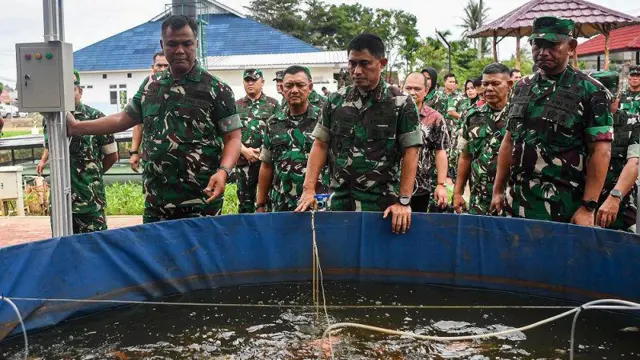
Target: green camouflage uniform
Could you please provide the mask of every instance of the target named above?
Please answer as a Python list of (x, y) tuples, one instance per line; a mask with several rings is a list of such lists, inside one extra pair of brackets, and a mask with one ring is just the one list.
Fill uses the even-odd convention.
[(411, 96), (404, 94), (398, 89), (381, 80), (375, 89), (366, 93), (352, 86), (349, 86), (331, 94), (323, 110), (322, 118), (311, 135), (329, 145), (329, 161), (332, 193), (328, 203), (329, 210), (338, 211), (382, 211), (397, 202), (400, 182), (401, 159), (405, 149), (422, 145), (422, 135), (420, 130), (417, 109)]
[(144, 80), (136, 94), (125, 109), (126, 113), (137, 121), (143, 123), (143, 142), (148, 152), (149, 160), (144, 163), (145, 209), (143, 219), (145, 223), (173, 219), (216, 215), (221, 212), (223, 201), (222, 197), (206, 204), (207, 196), (204, 192), (212, 175), (216, 173), (219, 167), (223, 149), (222, 136), (243, 127), (236, 112), (234, 96), (229, 86), (216, 77), (210, 74), (196, 63), (186, 76), (180, 79), (174, 79), (170, 72), (166, 70)]
[(447, 96), (447, 104), (446, 109), (443, 115), (448, 126), (452, 145), (449, 149), (448, 154), (448, 177), (452, 179), (455, 182), (457, 176), (459, 152), (457, 145), (457, 141), (459, 137), (461, 128), (461, 119), (456, 119), (448, 114), (449, 111), (457, 111), (459, 105), (463, 98), (464, 97), (455, 91), (448, 95)]
[(328, 99), (325, 96), (321, 95), (314, 90), (312, 90), (309, 95), (308, 100), (310, 104), (320, 108), (321, 110)]
[[(245, 147), (260, 149), (263, 144), (263, 139), (266, 126), (266, 120), (274, 114), (278, 107), (277, 100), (267, 96), (263, 92), (261, 97), (254, 101), (247, 96), (236, 101), (237, 111), (243, 126), (242, 133), (242, 142)], [(253, 163), (249, 163), (245, 158), (241, 156), (238, 161), (236, 169), (237, 179), (237, 194), (239, 202), (239, 213), (254, 213), (259, 173), (261, 162), (257, 161)]]
[[(269, 194), (269, 209), (274, 212), (293, 211), (297, 206), (297, 202), (302, 194), (307, 162), (313, 143), (311, 133), (317, 124), (321, 114), (321, 108), (310, 104), (306, 113), (299, 115), (290, 115), (288, 107), (281, 108), (268, 121), (260, 160), (273, 165), (274, 176)], [(328, 192), (328, 170), (326, 166), (321, 174), (316, 192), (320, 194)]]
[[(612, 143), (611, 154), (611, 158), (607, 175), (599, 201), (599, 205), (602, 205), (616, 185), (624, 167), (629, 159), (639, 157), (640, 149), (640, 115), (636, 114), (631, 114), (623, 110), (617, 110), (613, 116), (614, 139)], [(616, 220), (611, 224), (609, 228), (620, 230), (630, 230), (631, 227), (636, 224), (637, 200), (637, 183), (631, 189), (627, 195), (622, 198)], [(599, 81), (614, 94), (617, 92), (619, 81), (619, 73), (612, 71), (604, 71), (591, 74), (592, 77)]]
[[(106, 204), (105, 186), (103, 180), (103, 169), (102, 160), (103, 156), (115, 153), (117, 149), (114, 136), (72, 135), (69, 146), (70, 162), (70, 169), (73, 234), (106, 230), (107, 226), (104, 209)], [(103, 113), (80, 102), (72, 113), (77, 121), (94, 120), (105, 116)], [(48, 150), (48, 133), (45, 125), (44, 132), (44, 145)]]
[[(640, 114), (640, 91), (632, 92), (629, 88), (621, 93), (620, 98), (620, 109), (625, 111), (631, 114)], [(629, 75), (635, 75), (640, 76), (640, 65), (630, 67)]]
[[(514, 144), (510, 175), (510, 189), (507, 194), (507, 213), (517, 217), (564, 222), (569, 222), (577, 209), (581, 206), (585, 188), (586, 166), (588, 154), (587, 144), (602, 141), (611, 142), (613, 137), (612, 118), (610, 110), (611, 99), (606, 89), (598, 82), (583, 73), (568, 66), (562, 73), (552, 78), (544, 78), (540, 72), (522, 79), (516, 84), (510, 102), (507, 123)], [(532, 38), (558, 41), (568, 36), (573, 29), (573, 21), (545, 16), (534, 21)]]
[(506, 131), (506, 107), (499, 111), (494, 111), (486, 102), (483, 106), (470, 108), (462, 120), (461, 134), (457, 144), (460, 152), (468, 153), (471, 157), (470, 192), (469, 213), (477, 215), (488, 215), (493, 191), (493, 185), (497, 170), (497, 161), (499, 148)]

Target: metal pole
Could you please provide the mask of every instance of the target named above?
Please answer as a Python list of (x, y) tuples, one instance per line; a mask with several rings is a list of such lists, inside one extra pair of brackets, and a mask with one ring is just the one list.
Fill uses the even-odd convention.
[[(51, 191), (51, 201), (52, 233), (53, 237), (67, 236), (73, 234), (71, 207), (71, 195), (69, 149), (67, 137), (66, 116), (65, 112), (54, 112), (52, 113), (43, 113), (47, 126), (49, 141), (49, 151)], [(43, 0), (44, 40), (50, 42), (64, 40), (63, 0)]]
[(451, 49), (451, 45), (450, 44), (440, 32), (436, 30), (437, 35), (439, 36), (446, 45), (448, 49), (448, 72), (451, 73), (452, 69)]

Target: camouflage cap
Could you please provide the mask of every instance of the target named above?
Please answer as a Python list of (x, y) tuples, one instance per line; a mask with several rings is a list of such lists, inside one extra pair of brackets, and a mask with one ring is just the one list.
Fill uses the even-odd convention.
[(74, 74), (74, 85), (80, 85), (80, 77), (79, 73), (75, 68), (73, 72)]
[(631, 66), (629, 69), (629, 75), (640, 75), (640, 65), (634, 65), (636, 66)]
[(552, 42), (559, 42), (571, 36), (574, 28), (574, 24), (573, 20), (553, 17), (552, 16), (538, 17), (534, 20), (530, 40), (543, 39)]
[(272, 80), (275, 81), (282, 81), (284, 77), (284, 71), (277, 71), (276, 73), (276, 77)]
[(619, 81), (619, 73), (615, 71), (598, 71), (590, 74), (591, 77), (597, 80), (608, 90), (615, 95), (618, 93)]
[(254, 80), (258, 80), (263, 78), (263, 74), (261, 70), (259, 69), (246, 69), (243, 73), (243, 79), (245, 79), (249, 78)]

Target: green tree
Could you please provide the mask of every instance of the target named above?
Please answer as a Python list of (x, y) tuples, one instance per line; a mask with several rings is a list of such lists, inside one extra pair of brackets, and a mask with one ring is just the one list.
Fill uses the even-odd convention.
[[(464, 9), (465, 14), (462, 19), (464, 24), (458, 25), (464, 29), (462, 36), (466, 39), (473, 32), (483, 26), (486, 22), (488, 18), (488, 12), (490, 8), (484, 5), (483, 0), (476, 1), (474, 0), (469, 0)], [(474, 39), (475, 48), (478, 50), (478, 58), (480, 58), (489, 52), (489, 48), (488, 44), (484, 38)]]
[(301, 14), (301, 8), (300, 1), (296, 0), (252, 0), (249, 6), (245, 7), (249, 12), (252, 18), (261, 23), (269, 26), (301, 39), (305, 40), (304, 36), (306, 32), (306, 24)]
[(4, 85), (1, 81), (0, 83), (0, 94), (2, 93), (4, 88)]

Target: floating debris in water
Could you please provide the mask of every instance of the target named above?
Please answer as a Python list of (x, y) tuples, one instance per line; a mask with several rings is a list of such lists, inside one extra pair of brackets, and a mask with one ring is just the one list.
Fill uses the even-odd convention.
[[(408, 360), (419, 359), (463, 359), (468, 360), (566, 358), (571, 319), (567, 319), (522, 333), (516, 332), (487, 340), (439, 342), (415, 340), (406, 336), (393, 336), (357, 329), (339, 329), (326, 339), (320, 339), (329, 322), (355, 322), (425, 335), (442, 336), (476, 335), (513, 329), (558, 314), (566, 309), (498, 309), (376, 308), (385, 304), (400, 305), (512, 305), (516, 306), (573, 305), (565, 302), (515, 294), (448, 287), (368, 283), (325, 283), (327, 304), (366, 305), (366, 308), (329, 308), (329, 319), (325, 318), (323, 309), (317, 315), (314, 308), (217, 307), (151, 306), (139, 305), (114, 310), (67, 322), (49, 330), (30, 334), (32, 359), (60, 360), (73, 359), (90, 360), (195, 359), (234, 360), (307, 359), (328, 358), (356, 360), (373, 359)], [(637, 358), (638, 319), (624, 315), (591, 311), (581, 316), (577, 329), (578, 353), (585, 352), (585, 358)], [(295, 283), (264, 286), (244, 286), (196, 292), (168, 298), (162, 301), (205, 303), (233, 303), (311, 305), (311, 283)], [(0, 344), (0, 359), (19, 360), (22, 354), (21, 337)]]

